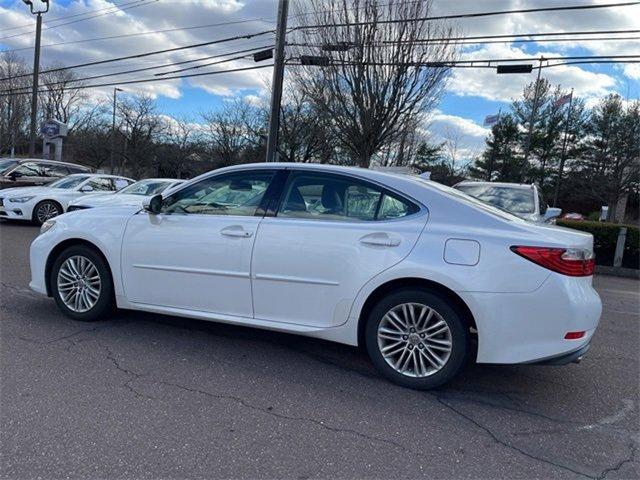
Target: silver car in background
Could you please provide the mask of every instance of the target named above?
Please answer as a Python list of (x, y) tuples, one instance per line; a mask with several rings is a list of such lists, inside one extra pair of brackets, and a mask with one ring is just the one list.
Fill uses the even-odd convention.
[(522, 184), (512, 183), (490, 182), (463, 181), (453, 186), (454, 188), (526, 220), (539, 223), (549, 222), (560, 216), (563, 211), (559, 208), (549, 207), (537, 185), (533, 184)]

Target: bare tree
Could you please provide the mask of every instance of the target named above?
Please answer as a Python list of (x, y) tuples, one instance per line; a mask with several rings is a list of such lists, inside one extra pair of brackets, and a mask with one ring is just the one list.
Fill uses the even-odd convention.
[(157, 161), (157, 141), (167, 126), (161, 116), (157, 113), (155, 100), (148, 96), (126, 96), (118, 103), (117, 111), (120, 124), (118, 130), (123, 139), (123, 145), (119, 153), (120, 159), (119, 171), (123, 174), (126, 167), (135, 178), (147, 170), (154, 168)]
[(260, 144), (260, 134), (263, 125), (255, 108), (240, 99), (228, 103), (219, 111), (201, 114), (205, 121), (206, 139), (210, 145), (209, 151), (216, 166), (226, 166), (244, 162), (244, 154), (248, 147)]
[(8, 79), (0, 81), (0, 91), (5, 95), (0, 98), (0, 152), (11, 152), (14, 148), (19, 149), (27, 144), (27, 131), (29, 119), (29, 96), (19, 92), (23, 92), (31, 86), (28, 77), (14, 78), (29, 73), (29, 68), (22, 58), (18, 57), (15, 53), (8, 52), (0, 54), (0, 78)]
[[(53, 118), (67, 124), (70, 132), (89, 123), (99, 112), (102, 102), (89, 102), (89, 96), (86, 90), (78, 88), (85, 83), (77, 81), (79, 75), (71, 70), (61, 70), (41, 74), (41, 91), (39, 98), (41, 116), (45, 119)], [(60, 65), (49, 65), (49, 69), (54, 69)]]
[[(333, 137), (340, 148), (349, 154), (353, 163), (368, 168), (373, 156), (382, 148), (398, 140), (408, 122), (418, 114), (432, 109), (439, 98), (451, 69), (444, 66), (428, 66), (429, 62), (447, 62), (456, 58), (456, 46), (446, 39), (452, 36), (452, 28), (441, 22), (426, 20), (432, 10), (431, 0), (379, 4), (377, 0), (309, 0), (301, 3), (301, 10), (313, 10), (313, 14), (305, 17), (307, 23), (321, 25), (316, 29), (298, 30), (291, 40), (297, 46), (296, 55), (319, 53), (308, 48), (320, 47), (329, 42), (346, 46), (345, 50), (331, 53), (331, 65), (324, 67), (298, 67), (294, 70), (295, 80), (301, 91), (310, 98), (318, 112), (331, 126)], [(444, 40), (433, 41), (436, 37)]]

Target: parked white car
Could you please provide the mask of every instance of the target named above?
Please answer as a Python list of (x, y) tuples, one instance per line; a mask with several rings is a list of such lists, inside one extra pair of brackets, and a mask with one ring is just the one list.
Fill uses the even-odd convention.
[(242, 165), (220, 169), (193, 179), (167, 195), (148, 198), (142, 211), (137, 207), (108, 207), (68, 213), (45, 223), (30, 248), (31, 289), (53, 297), (61, 310), (71, 318), (88, 322), (106, 316), (116, 307), (243, 325), (310, 336), (347, 344), (365, 346), (374, 364), (383, 375), (401, 385), (422, 389), (435, 387), (453, 378), (471, 354), (480, 363), (511, 364), (532, 363), (561, 364), (579, 360), (588, 348), (601, 314), (601, 303), (592, 285), (594, 262), (591, 234), (528, 222), (450, 188), (423, 179), (354, 168), (308, 164), (275, 163)]
[(66, 212), (69, 202), (79, 197), (84, 196), (90, 193), (111, 192), (121, 189), (135, 181), (121, 176), (94, 174), (73, 174), (60, 179), (45, 186), (12, 188), (0, 190), (0, 218), (30, 221), (36, 224), (40, 225), (47, 220)]
[(522, 184), (512, 183), (490, 182), (463, 181), (453, 187), (483, 201), (532, 222), (548, 222), (560, 216), (562, 209), (548, 206), (539, 188), (534, 184)]
[(107, 206), (115, 206), (134, 205), (142, 207), (142, 202), (145, 197), (156, 195), (168, 191), (185, 182), (185, 180), (162, 178), (146, 179), (134, 183), (118, 191), (101, 194), (93, 194), (83, 196), (70, 202), (67, 209), (70, 212), (76, 210)]

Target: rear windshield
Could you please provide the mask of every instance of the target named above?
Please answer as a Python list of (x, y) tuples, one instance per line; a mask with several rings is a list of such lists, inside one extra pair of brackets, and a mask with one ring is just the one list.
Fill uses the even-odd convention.
[(459, 185), (456, 188), (472, 196), (506, 211), (518, 214), (529, 214), (535, 212), (535, 208), (533, 190), (528, 188), (527, 189), (504, 186), (482, 185), (470, 185)]

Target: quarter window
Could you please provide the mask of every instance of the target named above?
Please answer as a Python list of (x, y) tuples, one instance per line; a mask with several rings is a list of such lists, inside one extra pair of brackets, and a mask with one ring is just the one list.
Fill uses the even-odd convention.
[(307, 218), (344, 221), (364, 221), (385, 220), (402, 217), (416, 212), (418, 208), (409, 202), (368, 183), (346, 177), (322, 174), (309, 173), (293, 174), (285, 190), (286, 193), (278, 217)]
[(254, 216), (273, 177), (273, 172), (269, 171), (235, 173), (210, 177), (184, 188), (167, 197), (164, 201), (164, 212), (170, 214), (232, 215), (239, 216)]

